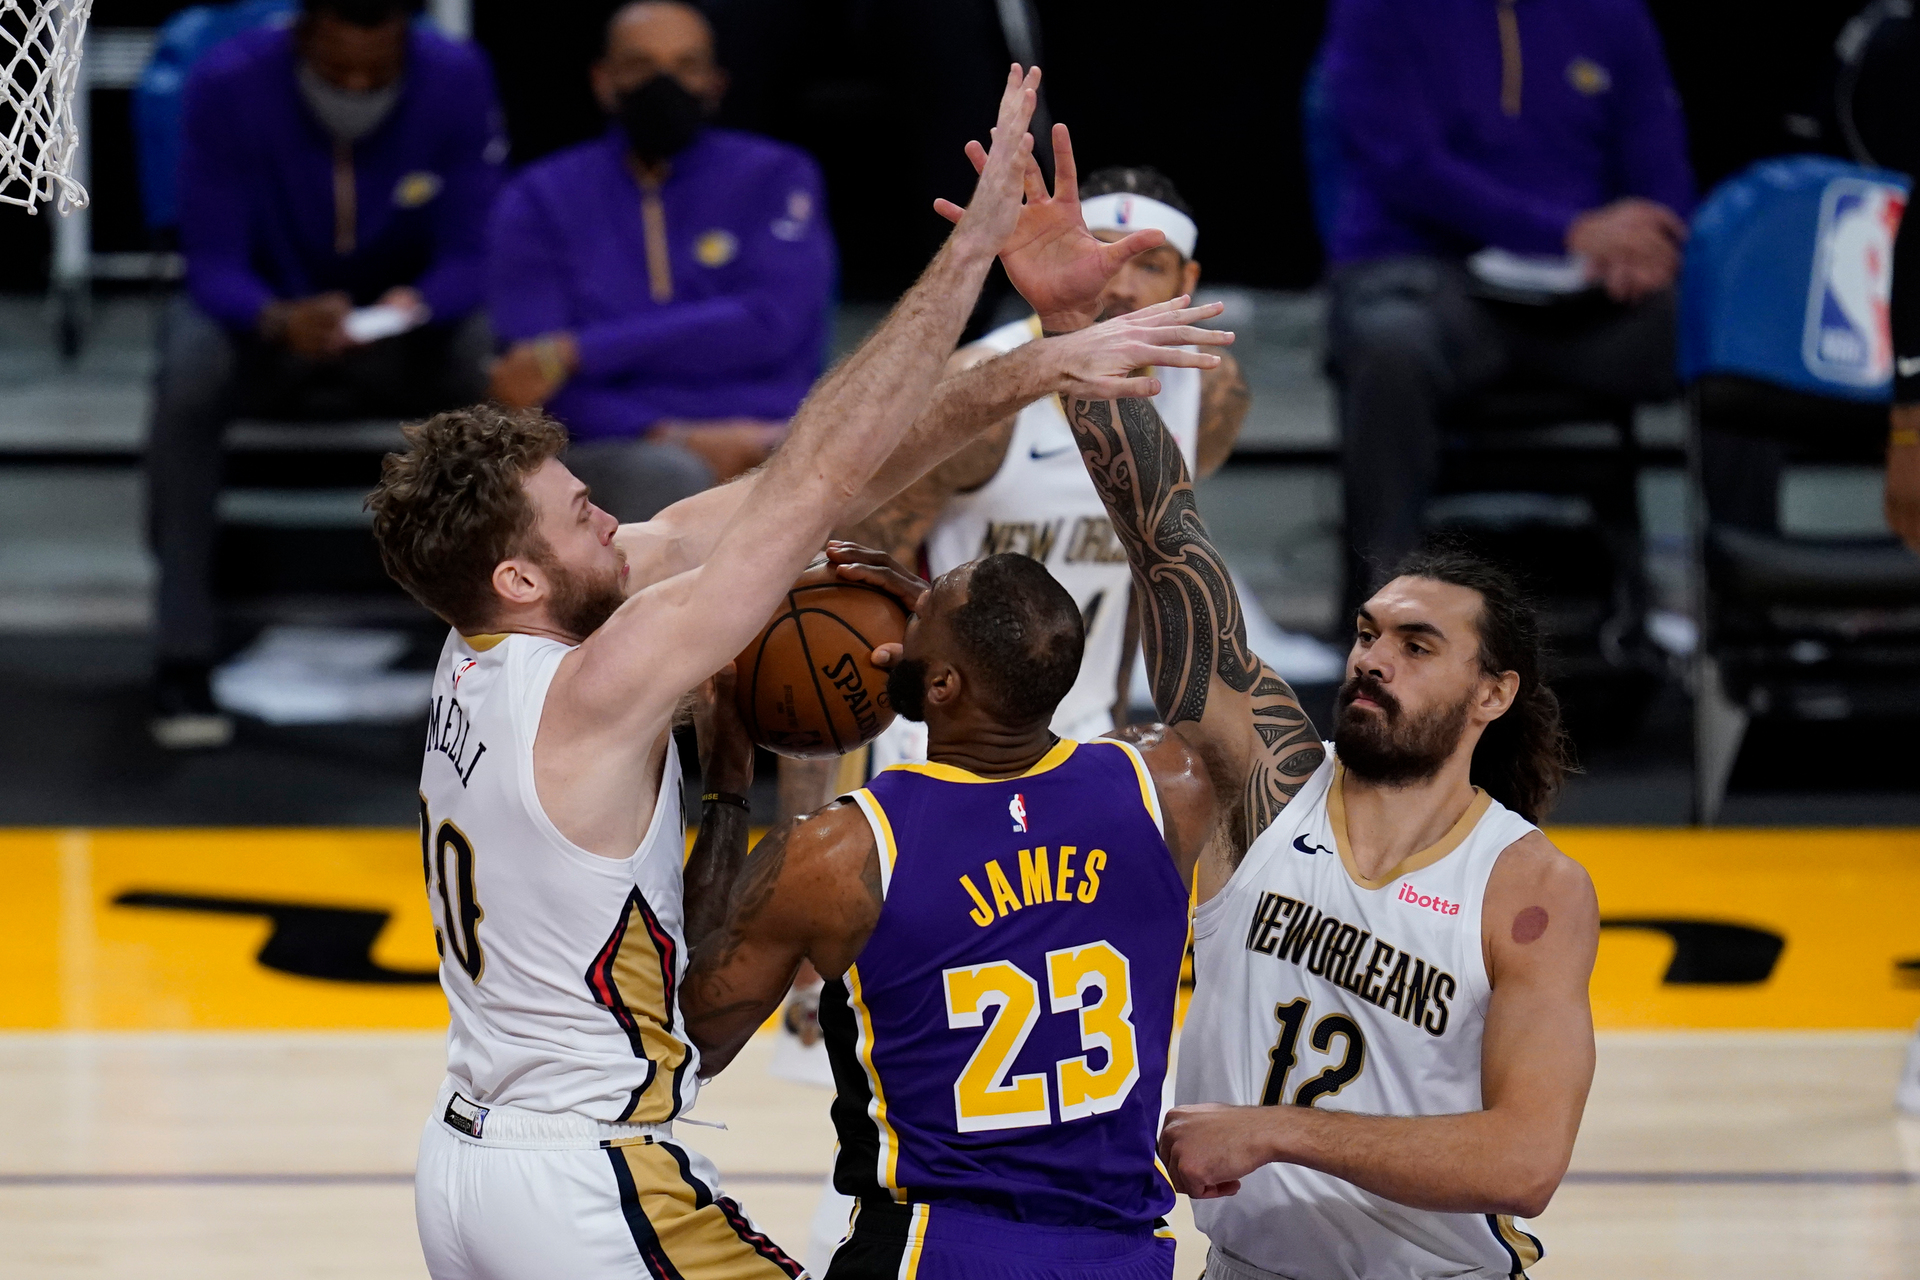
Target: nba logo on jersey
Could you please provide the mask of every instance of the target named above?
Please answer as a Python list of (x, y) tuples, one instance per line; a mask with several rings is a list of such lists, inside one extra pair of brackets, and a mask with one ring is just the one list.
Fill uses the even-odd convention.
[(1889, 317), (1893, 243), (1907, 198), (1896, 185), (1859, 178), (1837, 178), (1823, 192), (1803, 341), (1803, 358), (1808, 371), (1821, 380), (1862, 388), (1883, 385), (1891, 375), (1892, 356)]
[(1028, 833), (1027, 811), (1023, 794), (1017, 793), (1010, 800), (1008, 806), (1013, 831), (1017, 833)]
[(477, 661), (472, 658), (464, 658), (455, 667), (451, 677), (452, 687), (457, 690), (461, 679), (467, 672), (477, 665)]

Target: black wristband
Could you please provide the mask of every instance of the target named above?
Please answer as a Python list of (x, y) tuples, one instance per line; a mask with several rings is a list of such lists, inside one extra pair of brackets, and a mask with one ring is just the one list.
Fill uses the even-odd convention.
[(702, 803), (709, 806), (717, 804), (736, 806), (744, 812), (750, 812), (750, 804), (746, 797), (735, 793), (723, 791), (712, 791), (702, 794)]

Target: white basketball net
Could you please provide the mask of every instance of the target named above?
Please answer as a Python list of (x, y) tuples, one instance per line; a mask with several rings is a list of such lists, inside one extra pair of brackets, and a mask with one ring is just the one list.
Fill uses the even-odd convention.
[(80, 78), (82, 43), (93, 0), (0, 0), (0, 151), (0, 202), (21, 205), (31, 213), (39, 203), (54, 203), (61, 213), (88, 204), (87, 192), (70, 174), (80, 140), (73, 116), (73, 100)]

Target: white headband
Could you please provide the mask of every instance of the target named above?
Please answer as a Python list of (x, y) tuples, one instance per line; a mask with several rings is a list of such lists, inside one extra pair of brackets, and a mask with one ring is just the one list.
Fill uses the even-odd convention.
[(1081, 205), (1083, 220), (1089, 230), (1117, 230), (1129, 232), (1145, 229), (1158, 229), (1164, 232), (1168, 243), (1180, 251), (1183, 258), (1192, 258), (1197, 241), (1197, 226), (1191, 217), (1166, 203), (1143, 195), (1122, 192), (1101, 195), (1085, 199)]

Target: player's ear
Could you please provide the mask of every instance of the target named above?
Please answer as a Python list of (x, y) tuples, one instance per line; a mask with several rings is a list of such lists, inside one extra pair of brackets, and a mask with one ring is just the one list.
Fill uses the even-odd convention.
[(1182, 283), (1180, 292), (1190, 297), (1194, 296), (1201, 273), (1201, 266), (1197, 260), (1189, 259), (1184, 265), (1182, 271)]
[(925, 699), (927, 703), (945, 706), (953, 704), (962, 695), (964, 682), (957, 669), (949, 664), (928, 664), (925, 687)]
[(525, 605), (535, 603), (545, 594), (546, 584), (540, 570), (529, 561), (517, 557), (499, 561), (491, 576), (491, 585), (504, 605)]
[(1511, 706), (1517, 694), (1519, 679), (1518, 673), (1508, 670), (1496, 676), (1482, 676), (1482, 694), (1478, 708), (1489, 722), (1502, 716)]

